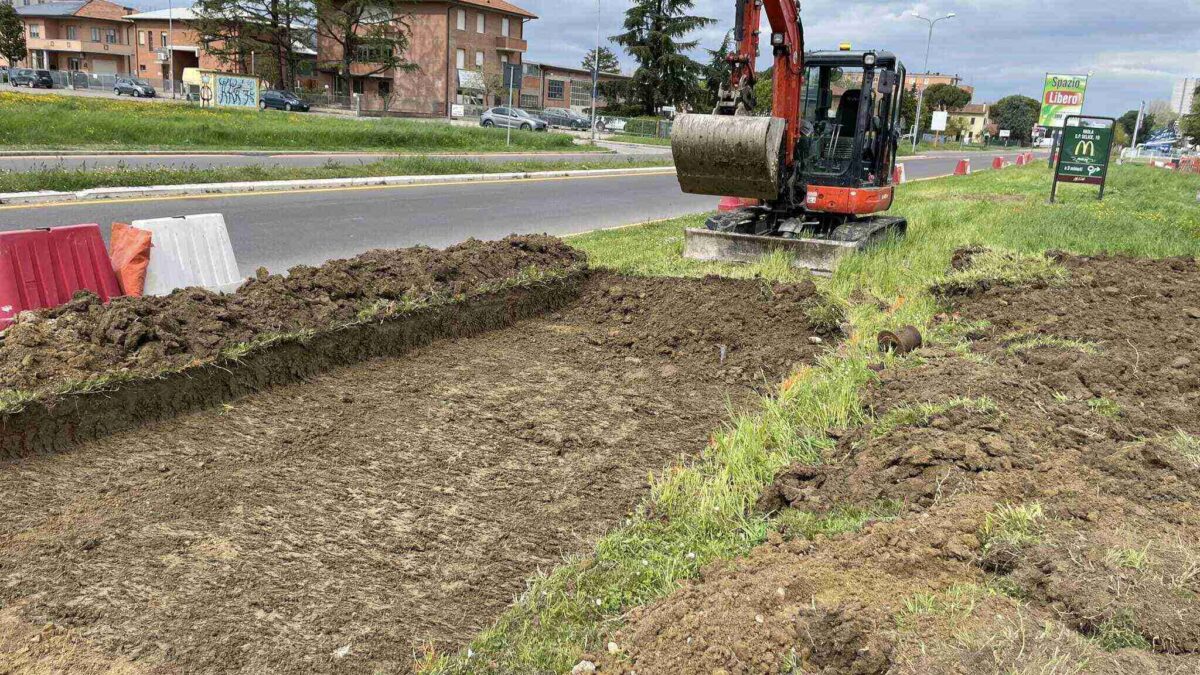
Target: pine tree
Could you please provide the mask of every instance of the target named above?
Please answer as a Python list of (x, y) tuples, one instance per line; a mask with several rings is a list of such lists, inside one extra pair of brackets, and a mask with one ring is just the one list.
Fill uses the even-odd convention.
[(406, 59), (410, 41), (409, 10), (411, 4), (409, 0), (315, 0), (316, 24), (318, 37), (335, 46), (330, 58), (318, 65), (335, 71), (338, 82), (337, 91), (351, 91), (355, 64), (363, 65), (356, 75), (366, 77), (396, 70), (413, 71), (418, 67)]
[[(615, 74), (620, 73), (620, 65), (617, 57), (613, 51), (607, 47), (601, 46), (599, 49), (599, 73)], [(593, 71), (595, 62), (596, 49), (591, 49), (582, 61), (581, 67), (589, 72)]]
[(697, 30), (714, 23), (713, 19), (689, 15), (695, 0), (633, 0), (632, 6), (627, 10), (624, 25), (625, 32), (611, 38), (627, 49), (640, 65), (632, 77), (645, 114), (652, 115), (663, 105), (683, 105), (697, 101), (700, 93), (699, 80), (705, 68), (685, 54), (699, 45), (697, 40), (688, 40), (687, 36)]
[(192, 7), (197, 17), (194, 24), (199, 39), (208, 52), (224, 63), (236, 67), (242, 72), (248, 72), (252, 54), (272, 65), (273, 87), (290, 88), (294, 83), (299, 59), (295, 46), (302, 44), (311, 33), (313, 14), (312, 4), (306, 0), (197, 0)]

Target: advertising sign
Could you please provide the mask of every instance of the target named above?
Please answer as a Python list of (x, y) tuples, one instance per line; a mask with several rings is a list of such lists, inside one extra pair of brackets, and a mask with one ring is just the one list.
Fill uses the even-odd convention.
[(1000, 130), (999, 133), (999, 137), (1002, 138), (1006, 138), (1006, 139), (1011, 137), (1011, 130)]
[(1048, 74), (1045, 81), (1039, 122), (1040, 126), (1052, 128), (1062, 128), (1068, 115), (1079, 115), (1082, 111), (1088, 80), (1088, 75), (1074, 75)]
[(948, 112), (944, 111), (935, 111), (932, 115), (931, 131), (946, 131), (948, 123)]
[(1066, 119), (1057, 153), (1058, 159), (1054, 172), (1051, 202), (1055, 200), (1058, 182), (1101, 186), (1099, 198), (1103, 197), (1112, 147), (1115, 119), (1073, 115)]

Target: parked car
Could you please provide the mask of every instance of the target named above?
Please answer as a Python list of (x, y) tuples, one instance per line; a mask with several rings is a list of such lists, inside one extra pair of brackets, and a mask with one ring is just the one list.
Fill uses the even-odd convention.
[(589, 118), (569, 109), (561, 108), (546, 108), (537, 116), (541, 119), (546, 122), (551, 126), (577, 130), (586, 130), (590, 128), (591, 122)]
[(597, 123), (597, 127), (599, 131), (621, 132), (625, 130), (626, 126), (626, 120), (620, 118), (610, 117), (599, 117)]
[(295, 94), (289, 91), (283, 90), (269, 90), (262, 92), (260, 98), (260, 108), (264, 110), (269, 108), (287, 111), (295, 111), (306, 112), (310, 110), (310, 105), (302, 100)]
[(115, 81), (113, 90), (115, 95), (119, 96), (123, 94), (127, 94), (136, 97), (156, 97), (156, 90), (146, 81), (138, 78), (118, 77)]
[(44, 88), (49, 89), (53, 87), (53, 81), (48, 70), (16, 69), (10, 79), (10, 83), (13, 87), (22, 86), (26, 86), (32, 88)]
[(481, 126), (519, 129), (529, 131), (547, 131), (549, 126), (546, 121), (536, 118), (526, 111), (518, 108), (497, 107), (485, 111), (481, 116)]

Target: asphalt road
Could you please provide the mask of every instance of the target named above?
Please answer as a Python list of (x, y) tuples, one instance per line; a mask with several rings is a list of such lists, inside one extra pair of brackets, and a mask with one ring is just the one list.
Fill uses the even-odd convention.
[[(717, 198), (682, 194), (673, 173), (662, 174), (420, 186), (354, 188), (313, 191), (145, 199), (32, 206), (0, 206), (0, 231), (83, 223), (100, 223), (106, 234), (110, 222), (188, 214), (223, 213), (242, 272), (248, 276), (260, 265), (277, 272), (298, 264), (318, 264), (328, 259), (351, 256), (371, 248), (422, 245), (441, 247), (472, 237), (483, 239), (498, 238), (511, 233), (548, 233), (562, 235), (706, 211), (715, 208)], [(905, 159), (909, 180), (952, 173), (960, 155)], [(977, 170), (988, 167), (992, 155), (969, 153)]]

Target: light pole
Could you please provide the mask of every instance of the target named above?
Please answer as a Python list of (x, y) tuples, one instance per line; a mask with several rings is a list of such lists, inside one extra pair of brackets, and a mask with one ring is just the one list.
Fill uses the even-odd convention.
[(919, 94), (918, 104), (914, 126), (913, 152), (916, 152), (920, 136), (920, 125), (924, 94), (928, 81), (929, 61), (931, 45), (934, 27), (938, 22), (949, 19), (955, 18), (956, 14), (952, 12), (942, 17), (931, 19), (922, 16), (915, 10), (911, 13), (914, 18), (916, 18), (929, 23), (929, 29), (923, 74), (927, 77), (925, 81), (926, 85), (921, 87)]
[(598, 89), (600, 45), (601, 4), (601, 0), (597, 0), (596, 44), (593, 61), (593, 73), (591, 129), (592, 144), (595, 145), (597, 138), (597, 107)]
[(170, 89), (172, 99), (176, 99), (173, 63), (173, 3), (169, 0), (168, 3), (168, 45), (164, 45), (168, 50), (168, 75), (167, 82)]

